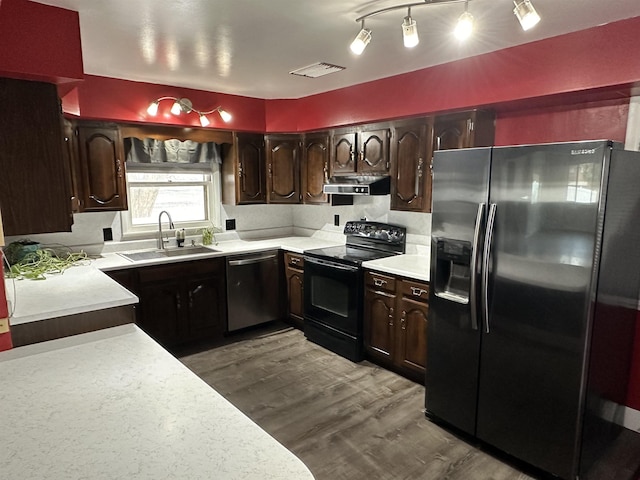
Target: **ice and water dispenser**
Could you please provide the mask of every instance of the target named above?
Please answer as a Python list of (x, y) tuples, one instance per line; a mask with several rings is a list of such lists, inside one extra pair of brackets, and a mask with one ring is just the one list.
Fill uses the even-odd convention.
[(435, 278), (433, 279), (434, 285), (434, 292), (436, 296), (456, 302), (465, 304), (469, 302), (471, 279), (472, 245), (470, 242), (450, 239), (437, 239), (436, 265)]

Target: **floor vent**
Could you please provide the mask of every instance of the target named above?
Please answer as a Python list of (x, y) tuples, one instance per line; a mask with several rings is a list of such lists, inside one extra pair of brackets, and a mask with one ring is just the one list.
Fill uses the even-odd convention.
[(323, 62), (317, 62), (317, 63), (289, 72), (290, 74), (312, 78), (315, 78), (341, 71), (345, 69), (345, 67), (343, 67)]

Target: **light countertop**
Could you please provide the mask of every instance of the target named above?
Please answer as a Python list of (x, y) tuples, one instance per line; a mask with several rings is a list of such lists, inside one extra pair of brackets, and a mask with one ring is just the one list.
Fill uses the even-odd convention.
[(363, 267), (371, 270), (375, 270), (384, 273), (389, 273), (419, 280), (430, 281), (430, 257), (427, 255), (415, 255), (407, 254), (405, 255), (400, 255), (374, 260), (363, 262)]
[[(280, 248), (297, 253), (302, 253), (307, 250), (332, 246), (340, 244), (334, 240), (311, 237), (285, 237), (265, 240), (231, 240), (212, 245), (210, 254), (190, 255), (133, 262), (116, 253), (106, 253), (100, 258), (91, 261), (90, 265), (71, 267), (62, 274), (48, 276), (46, 280), (37, 281), (27, 280), (5, 280), (8, 299), (15, 311), (9, 322), (14, 325), (137, 303), (139, 299), (101, 271), (140, 267), (162, 263), (169, 263), (216, 257), (224, 257), (235, 254), (257, 252), (275, 248)], [(363, 263), (365, 268), (422, 280), (429, 281), (429, 257), (421, 255), (401, 255)]]
[(313, 479), (312, 475), (301, 461), (134, 325), (122, 326), (0, 352), (0, 402), (4, 408), (0, 423), (2, 442), (0, 457), (3, 478), (56, 479), (115, 479), (158, 480), (162, 479), (297, 480)]
[(7, 295), (14, 312), (10, 320), (11, 325), (15, 325), (64, 316), (138, 303), (138, 298), (92, 265), (73, 266), (60, 274), (50, 275), (46, 280), (19, 280), (5, 279)]

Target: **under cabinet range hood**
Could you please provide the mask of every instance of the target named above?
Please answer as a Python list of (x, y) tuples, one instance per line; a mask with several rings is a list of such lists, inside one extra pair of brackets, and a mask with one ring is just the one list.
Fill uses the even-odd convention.
[(390, 176), (357, 176), (339, 176), (331, 177), (323, 187), (323, 193), (328, 194), (351, 195), (385, 195), (390, 194)]

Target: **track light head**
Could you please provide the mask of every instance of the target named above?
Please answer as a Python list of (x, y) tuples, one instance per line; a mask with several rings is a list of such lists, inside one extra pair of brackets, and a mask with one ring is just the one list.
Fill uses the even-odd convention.
[(404, 46), (407, 48), (412, 48), (419, 44), (419, 38), (418, 34), (416, 21), (411, 17), (411, 11), (412, 10), (408, 9), (408, 15), (404, 19), (402, 24), (403, 40)]
[(456, 26), (454, 30), (454, 34), (458, 40), (463, 41), (470, 37), (473, 32), (474, 24), (474, 17), (470, 13), (465, 10), (465, 11), (458, 19)]
[(216, 107), (218, 108), (216, 109), (218, 112), (223, 121), (226, 123), (230, 122), (232, 118), (232, 115), (220, 107)]
[(357, 55), (363, 54), (362, 53), (371, 40), (371, 31), (364, 28), (364, 21), (363, 26), (359, 33), (353, 41), (350, 46), (351, 51)]
[(540, 17), (531, 3), (530, 0), (514, 0), (515, 7), (514, 12), (520, 23), (523, 30), (526, 31), (532, 28), (540, 21)]
[(149, 105), (147, 109), (147, 113), (151, 116), (155, 116), (157, 114), (159, 105), (159, 100), (156, 100)]

